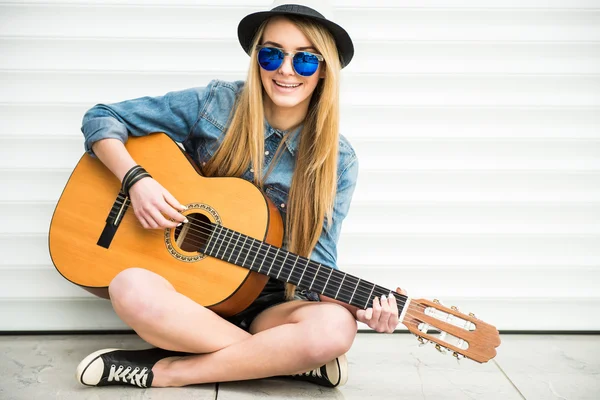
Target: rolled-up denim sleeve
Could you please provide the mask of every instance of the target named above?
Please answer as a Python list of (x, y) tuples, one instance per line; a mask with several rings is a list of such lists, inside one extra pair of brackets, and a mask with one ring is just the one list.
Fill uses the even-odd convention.
[(358, 159), (354, 156), (346, 165), (343, 171), (338, 179), (337, 190), (335, 199), (331, 226), (327, 227), (327, 224), (325, 220), (321, 235), (317, 242), (310, 257), (311, 260), (333, 268), (338, 270), (337, 261), (337, 245), (340, 235), (342, 223), (348, 213), (358, 177)]
[(97, 141), (108, 138), (120, 139), (125, 144), (129, 135), (142, 136), (155, 132), (164, 132), (174, 140), (178, 142), (183, 142), (198, 119), (200, 111), (210, 92), (211, 83), (207, 87), (195, 88), (171, 92), (159, 97), (144, 97), (112, 104), (98, 104), (86, 112), (83, 118), (81, 130), (85, 138), (84, 148), (87, 153), (93, 156), (92, 145)]

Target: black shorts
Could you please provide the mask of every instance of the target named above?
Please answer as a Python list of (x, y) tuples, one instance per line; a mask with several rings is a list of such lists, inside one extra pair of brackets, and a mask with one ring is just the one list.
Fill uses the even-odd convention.
[[(270, 278), (265, 286), (263, 290), (253, 303), (248, 308), (235, 315), (225, 319), (248, 332), (249, 328), (254, 319), (263, 311), (269, 308), (287, 301), (285, 298), (285, 283)], [(320, 301), (319, 294), (301, 289), (297, 289), (293, 300)]]

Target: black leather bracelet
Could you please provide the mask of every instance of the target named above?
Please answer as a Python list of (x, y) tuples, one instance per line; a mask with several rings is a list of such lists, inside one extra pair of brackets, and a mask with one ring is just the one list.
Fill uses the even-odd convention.
[(135, 172), (140, 169), (144, 169), (139, 165), (136, 165), (127, 171), (123, 178), (121, 186), (121, 190), (123, 193), (127, 193), (126, 192), (125, 188), (127, 187), (127, 183)]
[(125, 195), (129, 196), (129, 191), (133, 184), (145, 177), (152, 177), (144, 168), (139, 165), (136, 165), (129, 170), (125, 175), (122, 182), (121, 190)]
[(133, 185), (139, 181), (140, 180), (146, 177), (150, 177), (151, 179), (151, 175), (145, 171), (138, 174), (137, 174), (131, 178), (129, 183), (127, 187), (126, 188), (127, 192), (126, 192), (129, 197), (129, 191)]

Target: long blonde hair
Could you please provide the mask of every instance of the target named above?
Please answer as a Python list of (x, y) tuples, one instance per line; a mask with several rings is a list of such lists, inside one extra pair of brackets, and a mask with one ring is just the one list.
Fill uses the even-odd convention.
[[(325, 68), (325, 78), (321, 79), (313, 93), (300, 135), (295, 168), (288, 199), (288, 209), (285, 232), (288, 250), (308, 258), (322, 233), (324, 219), (329, 227), (332, 221), (333, 207), (336, 191), (339, 131), (339, 86), (341, 65), (334, 39), (327, 29), (309, 19), (298, 17), (286, 17), (294, 23), (324, 58), (321, 68)], [(254, 171), (254, 182), (258, 187), (263, 188), (264, 121), (263, 90), (255, 47), (262, 39), (268, 20), (260, 26), (252, 45), (251, 59), (246, 82), (237, 100), (226, 135), (214, 155), (202, 169), (207, 176), (241, 176), (250, 165)], [(286, 298), (293, 298), (295, 285), (286, 284)], [(277, 162), (277, 154), (272, 162), (271, 167)]]

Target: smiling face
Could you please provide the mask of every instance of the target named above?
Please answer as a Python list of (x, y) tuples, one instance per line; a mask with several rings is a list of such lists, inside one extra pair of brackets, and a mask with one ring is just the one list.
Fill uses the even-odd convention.
[[(260, 75), (264, 90), (268, 94), (265, 98), (265, 108), (275, 113), (279, 112), (288, 113), (306, 113), (311, 96), (320, 80), (324, 75), (323, 63), (320, 63), (318, 69), (313, 75), (308, 77), (297, 74), (294, 70), (292, 63), (292, 57), (286, 56), (281, 66), (273, 71), (267, 71), (260, 67)], [(271, 19), (265, 29), (261, 43), (262, 45), (280, 48), (287, 52), (306, 51), (318, 54), (317, 49), (313, 45), (294, 23), (284, 17), (276, 17)]]

